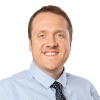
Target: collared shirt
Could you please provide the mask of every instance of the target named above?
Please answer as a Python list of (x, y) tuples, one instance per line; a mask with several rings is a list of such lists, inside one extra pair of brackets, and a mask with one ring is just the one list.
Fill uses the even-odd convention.
[[(53, 83), (55, 80), (56, 79), (54, 79), (39, 69), (34, 65), (33, 60), (30, 69), (19, 73), (12, 76), (8, 78), (4, 79), (0, 81), (0, 100), (56, 100), (55, 93), (56, 92), (55, 89), (50, 87)], [(70, 74), (65, 72), (65, 69), (62, 74), (58, 80), (56, 80), (62, 84), (62, 91), (67, 100), (100, 100), (99, 96), (94, 86), (87, 80), (83, 78)]]

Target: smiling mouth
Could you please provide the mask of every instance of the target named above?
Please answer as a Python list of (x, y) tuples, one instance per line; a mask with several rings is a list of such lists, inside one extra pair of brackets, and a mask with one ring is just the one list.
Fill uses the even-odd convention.
[(44, 53), (45, 55), (50, 56), (54, 56), (58, 54), (59, 53), (53, 53), (49, 52), (51, 53)]

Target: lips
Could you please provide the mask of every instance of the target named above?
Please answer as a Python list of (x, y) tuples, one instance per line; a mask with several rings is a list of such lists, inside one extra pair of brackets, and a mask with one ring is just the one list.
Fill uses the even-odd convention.
[[(50, 54), (51, 52), (48, 53), (46, 54), (45, 52), (44, 55), (49, 58), (53, 59), (60, 53), (54, 54)], [(52, 53), (56, 53), (54, 52), (52, 52)]]
[(44, 52), (44, 54), (47, 53), (59, 53), (56, 51), (48, 51)]

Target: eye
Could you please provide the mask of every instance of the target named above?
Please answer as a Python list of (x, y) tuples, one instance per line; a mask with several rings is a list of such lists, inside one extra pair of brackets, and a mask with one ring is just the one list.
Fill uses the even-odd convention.
[(64, 36), (62, 34), (58, 34), (59, 38), (60, 37)]
[(39, 37), (43, 36), (44, 35), (40, 35)]
[[(61, 37), (63, 37), (63, 35), (59, 34), (57, 34)], [(41, 35), (38, 37), (43, 37), (45, 35)]]

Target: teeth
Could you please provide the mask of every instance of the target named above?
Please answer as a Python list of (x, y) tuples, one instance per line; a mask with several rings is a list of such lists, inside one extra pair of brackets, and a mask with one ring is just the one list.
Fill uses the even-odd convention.
[(45, 53), (45, 55), (51, 55), (49, 56), (53, 55), (57, 55), (57, 53)]

